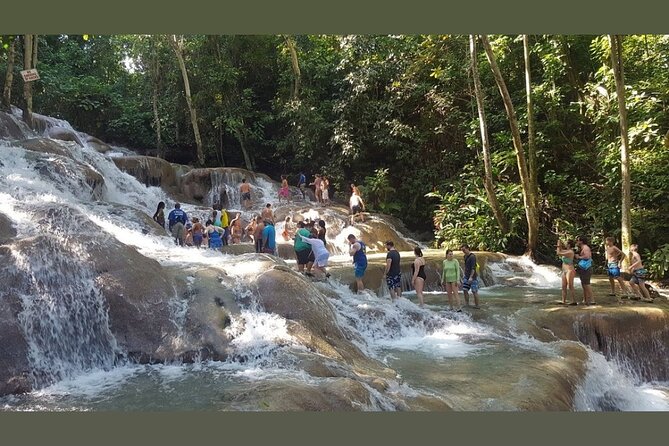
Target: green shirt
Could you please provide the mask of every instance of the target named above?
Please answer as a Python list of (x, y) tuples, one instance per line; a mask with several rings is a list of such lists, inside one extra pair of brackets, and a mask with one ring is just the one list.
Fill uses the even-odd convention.
[(294, 246), (294, 250), (297, 251), (301, 251), (309, 249), (311, 249), (311, 246), (307, 243), (303, 241), (302, 240), (297, 234), (300, 234), (307, 238), (310, 236), (310, 232), (305, 228), (301, 228), (297, 230), (295, 238)]
[(461, 277), (460, 274), (460, 266), (458, 261), (454, 259), (450, 260), (447, 259), (443, 261), (442, 280), (443, 283), (450, 282), (459, 282)]

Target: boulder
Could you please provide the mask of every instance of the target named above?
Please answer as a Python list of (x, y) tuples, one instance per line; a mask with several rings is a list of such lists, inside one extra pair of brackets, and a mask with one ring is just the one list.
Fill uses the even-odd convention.
[(25, 124), (15, 119), (11, 114), (1, 111), (0, 112), (0, 139), (15, 140), (20, 140), (25, 138), (30, 131)]
[(86, 140), (87, 145), (95, 150), (100, 153), (106, 153), (112, 149), (112, 147), (97, 138), (93, 137), (94, 136), (87, 135)]
[(352, 342), (351, 338), (337, 325), (335, 312), (324, 294), (309, 281), (299, 274), (284, 266), (277, 266), (259, 275), (256, 282), (259, 304), (268, 312), (277, 314), (293, 322), (288, 325), (290, 334), (311, 350), (333, 359), (343, 361), (352, 366), (357, 375), (394, 378), (396, 373), (376, 360), (368, 358)]
[(59, 127), (49, 127), (46, 131), (46, 135), (50, 138), (65, 141), (71, 141), (76, 143), (81, 146), (84, 145), (78, 135), (72, 130), (67, 128)]
[(176, 192), (177, 182), (177, 174), (172, 164), (162, 159), (153, 157), (141, 156), (124, 156), (111, 158), (119, 169), (135, 177), (139, 181), (147, 186), (159, 186), (168, 191)]
[(0, 245), (4, 244), (8, 242), (17, 236), (17, 232), (13, 225), (11, 220), (4, 214), (0, 212)]
[(71, 156), (70, 152), (62, 145), (56, 141), (45, 138), (33, 138), (14, 142), (12, 145), (23, 148), (30, 151), (48, 154), (53, 154), (70, 158)]
[(371, 408), (372, 402), (369, 392), (360, 382), (349, 378), (332, 378), (316, 384), (312, 384), (295, 380), (287, 380), (269, 383), (261, 382), (252, 382), (236, 389), (231, 389), (223, 395), (222, 400), (223, 408), (230, 410), (274, 411), (284, 412), (289, 411), (311, 412), (322, 411), (360, 411), (367, 407)]

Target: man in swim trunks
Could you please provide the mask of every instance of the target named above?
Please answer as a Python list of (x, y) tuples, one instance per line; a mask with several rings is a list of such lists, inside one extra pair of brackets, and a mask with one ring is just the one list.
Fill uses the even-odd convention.
[(605, 245), (607, 260), (607, 269), (610, 286), (610, 296), (615, 296), (615, 280), (619, 281), (618, 282), (623, 295), (629, 294), (627, 288), (621, 275), (620, 265), (626, 257), (626, 254), (619, 249), (615, 244), (615, 239), (612, 237), (607, 237), (605, 241)]
[(246, 179), (244, 177), (242, 180), (242, 184), (240, 185), (241, 203), (244, 208), (248, 210), (251, 205), (251, 189), (250, 184), (246, 183)]
[(632, 274), (632, 278), (630, 280), (630, 284), (632, 288), (641, 299), (646, 302), (653, 302), (649, 292), (645, 285), (645, 279), (648, 273), (644, 267), (640, 256), (638, 252), (638, 245), (633, 243), (630, 247), (630, 261), (632, 262), (629, 268), (630, 273)]
[(480, 309), (478, 293), (478, 282), (477, 263), (475, 254), (470, 249), (469, 244), (463, 244), (460, 248), (464, 255), (464, 264), (465, 262), (464, 274), (462, 284), (463, 294), (466, 306), (469, 306), (469, 291), (471, 291), (474, 298), (474, 309)]
[(401, 271), (400, 264), (401, 258), (399, 253), (394, 246), (394, 242), (389, 240), (385, 244), (388, 251), (386, 259), (385, 272), (386, 281), (392, 302), (401, 297)]
[(349, 254), (353, 257), (353, 261), (357, 288), (357, 293), (360, 294), (364, 289), (364, 285), (362, 279), (364, 276), (367, 266), (366, 246), (363, 242), (356, 239), (355, 235), (350, 234), (346, 237), (350, 246)]

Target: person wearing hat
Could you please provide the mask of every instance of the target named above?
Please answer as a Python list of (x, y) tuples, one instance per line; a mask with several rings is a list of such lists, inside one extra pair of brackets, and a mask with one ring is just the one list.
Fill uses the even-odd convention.
[(401, 258), (399, 253), (394, 246), (394, 241), (388, 240), (385, 244), (388, 252), (386, 257), (385, 274), (387, 287), (388, 286), (392, 302), (401, 297), (401, 273), (400, 262)]

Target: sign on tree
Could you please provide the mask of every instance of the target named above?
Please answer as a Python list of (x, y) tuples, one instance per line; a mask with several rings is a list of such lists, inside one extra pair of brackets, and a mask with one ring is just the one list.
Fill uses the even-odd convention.
[(24, 82), (29, 82), (33, 81), (38, 80), (40, 79), (39, 75), (36, 69), (27, 69), (29, 70), (24, 70), (20, 71), (21, 74), (23, 78)]

